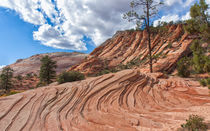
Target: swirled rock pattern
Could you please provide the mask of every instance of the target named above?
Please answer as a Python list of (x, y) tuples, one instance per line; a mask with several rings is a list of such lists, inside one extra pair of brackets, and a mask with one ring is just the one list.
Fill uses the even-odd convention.
[(148, 74), (141, 73), (138, 69), (126, 70), (113, 74), (109, 74), (98, 77), (90, 78), (82, 81), (64, 84), (57, 86), (44, 87), (7, 97), (0, 98), (0, 131), (17, 131), (21, 130), (26, 131), (120, 131), (133, 131), (137, 130), (142, 131), (175, 131), (185, 120), (189, 114), (197, 114), (203, 116), (208, 121), (210, 121), (210, 98), (207, 88), (199, 88), (199, 83), (191, 80), (175, 77), (169, 77), (167, 80), (162, 73)]
[[(77, 70), (82, 72), (86, 74), (90, 74), (94, 73), (99, 72), (105, 68), (113, 68), (121, 64), (125, 65), (134, 60), (138, 58), (141, 63), (142, 68), (149, 69), (148, 64), (149, 61), (148, 56), (149, 53), (148, 48), (148, 41), (147, 43), (148, 35), (145, 30), (143, 31), (120, 31), (116, 33), (113, 37), (105, 42), (100, 46), (93, 51), (88, 58), (81, 63), (70, 68), (69, 70)], [(182, 57), (190, 53), (189, 47), (194, 39), (190, 37), (185, 33), (182, 25), (173, 25), (171, 26), (166, 26), (167, 30), (161, 34), (162, 33), (152, 33), (151, 39), (152, 53), (154, 57), (153, 63), (155, 72), (160, 72), (158, 71), (170, 73), (174, 70), (176, 66), (176, 62)]]

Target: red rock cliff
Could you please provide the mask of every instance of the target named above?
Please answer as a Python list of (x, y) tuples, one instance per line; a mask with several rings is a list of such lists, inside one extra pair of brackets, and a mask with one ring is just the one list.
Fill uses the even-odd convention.
[[(146, 31), (118, 31), (113, 37), (113, 38), (108, 40), (103, 44), (97, 48), (91, 53), (89, 57), (80, 64), (72, 67), (68, 70), (78, 70), (84, 73), (88, 74), (95, 73), (99, 71), (104, 69), (104, 67), (112, 68), (117, 66), (120, 64), (126, 64), (130, 62), (135, 59), (138, 59), (143, 62), (141, 63), (141, 67), (144, 71), (148, 71), (148, 51), (147, 44), (148, 46), (147, 40), (148, 36)], [(177, 61), (184, 55), (189, 54), (189, 47), (192, 41), (192, 39), (188, 37), (188, 35), (183, 33), (183, 29), (182, 25), (175, 25), (171, 26), (168, 26), (166, 32), (158, 33), (153, 33), (151, 37), (152, 39), (151, 46), (152, 44), (152, 52), (153, 56), (157, 56), (159, 57), (153, 60), (154, 70), (156, 72), (160, 71), (169, 72), (173, 71)]]

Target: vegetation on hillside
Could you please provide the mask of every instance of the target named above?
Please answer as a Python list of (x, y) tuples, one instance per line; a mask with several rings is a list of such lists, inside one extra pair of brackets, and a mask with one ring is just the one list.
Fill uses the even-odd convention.
[[(200, 0), (200, 2), (195, 4), (191, 7), (190, 12), (191, 19), (186, 21), (185, 30), (188, 34), (197, 36), (195, 40), (194, 40), (190, 49), (191, 49), (192, 52), (191, 61), (190, 58), (182, 58), (178, 63), (178, 71), (180, 76), (187, 77), (191, 74), (188, 73), (193, 72), (198, 74), (201, 73), (209, 73), (210, 71), (210, 56), (209, 56), (205, 54), (209, 53), (209, 45), (206, 47), (202, 45), (205, 43), (209, 43), (210, 37), (210, 21), (208, 20), (209, 16), (207, 12), (208, 8), (208, 6), (205, 1), (206, 0)], [(184, 73), (188, 72), (187, 75)], [(186, 69), (186, 71), (182, 71), (185, 69)], [(206, 84), (201, 84), (204, 85)], [(187, 65), (186, 63), (187, 61)]]
[(68, 82), (79, 81), (80, 80), (84, 80), (85, 78), (84, 74), (81, 73), (77, 71), (72, 71), (68, 72), (64, 72), (59, 75), (57, 79), (57, 82), (60, 84)]
[(5, 67), (5, 69), (4, 67), (0, 76), (0, 87), (5, 90), (6, 93), (9, 93), (11, 88), (13, 87), (13, 81), (12, 83), (13, 74), (13, 70), (9, 67)]
[(207, 130), (207, 126), (204, 122), (204, 118), (201, 117), (197, 115), (190, 115), (188, 119), (187, 118), (186, 123), (181, 125), (181, 126), (183, 129), (187, 129), (189, 131), (206, 131)]
[(47, 85), (53, 82), (53, 81), (56, 77), (56, 72), (55, 70), (57, 66), (55, 61), (53, 61), (49, 56), (45, 56), (39, 61), (41, 61), (40, 74), (39, 72), (40, 84), (39, 82), (38, 86), (42, 86)]

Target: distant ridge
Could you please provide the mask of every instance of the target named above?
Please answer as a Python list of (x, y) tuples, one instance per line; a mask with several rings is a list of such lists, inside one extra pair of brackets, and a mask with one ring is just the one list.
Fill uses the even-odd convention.
[(57, 67), (56, 72), (58, 73), (62, 73), (60, 72), (64, 71), (73, 65), (80, 63), (84, 58), (88, 56), (88, 54), (81, 53), (77, 52), (67, 53), (69, 52), (54, 52), (56, 53), (51, 53), (37, 54), (25, 59), (19, 59), (13, 64), (9, 65), (14, 71), (14, 75), (27, 75), (28, 73), (39, 74), (40, 64), (40, 60), (43, 56), (47, 55), (55, 61), (57, 62)]

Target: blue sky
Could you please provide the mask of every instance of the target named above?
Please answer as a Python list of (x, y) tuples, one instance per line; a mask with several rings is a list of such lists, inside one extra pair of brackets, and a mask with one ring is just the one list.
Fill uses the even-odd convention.
[[(1, 0), (0, 3), (0, 65), (7, 65), (13, 63), (18, 59), (28, 57), (36, 54), (54, 52), (70, 52), (77, 51), (86, 53), (90, 53), (94, 48), (98, 46), (113, 35), (118, 30), (122, 30), (132, 28), (133, 24), (122, 19), (122, 14), (129, 10), (128, 4), (131, 0), (108, 0), (104, 1), (98, 0), (92, 1), (94, 0)], [(159, 21), (173, 21), (189, 19), (189, 7), (197, 1), (195, 0), (164, 0), (165, 6), (160, 9), (159, 18), (154, 21), (155, 24)], [(210, 3), (210, 0), (207, 0), (207, 3)]]

